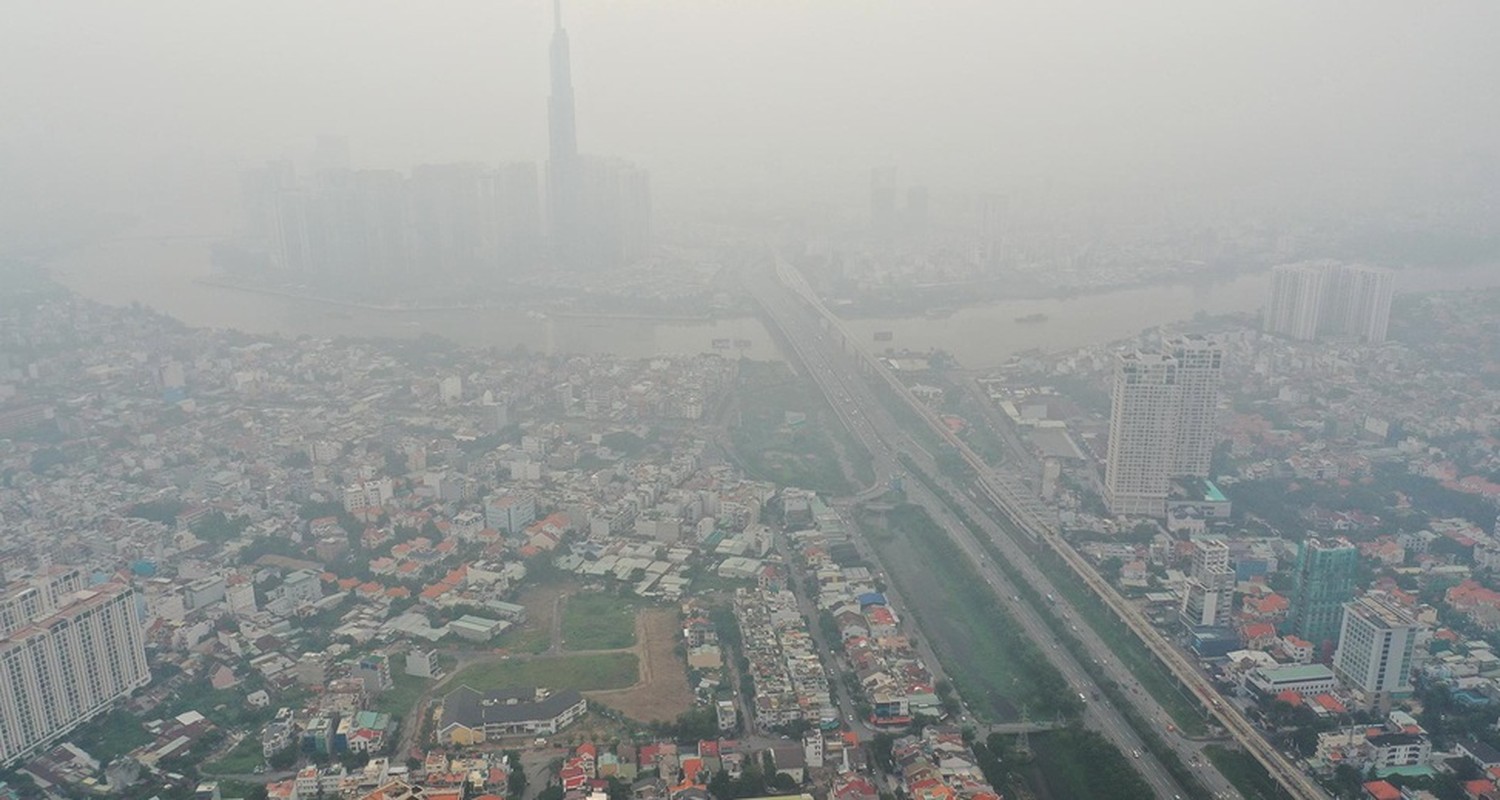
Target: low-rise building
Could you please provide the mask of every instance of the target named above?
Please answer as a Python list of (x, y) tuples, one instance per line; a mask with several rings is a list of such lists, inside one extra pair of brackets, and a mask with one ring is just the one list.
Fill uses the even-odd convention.
[(480, 692), (464, 685), (444, 696), (437, 729), (438, 740), (445, 744), (472, 745), (511, 735), (555, 734), (587, 712), (586, 700), (575, 690), (565, 690), (553, 693), (545, 689), (525, 688)]

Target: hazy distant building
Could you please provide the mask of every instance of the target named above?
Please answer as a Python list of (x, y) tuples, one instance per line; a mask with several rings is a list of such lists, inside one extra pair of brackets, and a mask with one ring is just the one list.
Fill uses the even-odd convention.
[(1265, 314), (1264, 329), (1271, 334), (1308, 341), (1324, 336), (1349, 337), (1372, 343), (1382, 342), (1386, 338), (1393, 292), (1394, 274), (1391, 270), (1329, 261), (1318, 261), (1277, 266), (1272, 271), (1271, 295)]
[(578, 149), (569, 42), (562, 20), (559, 0), (554, 0), (554, 32), (550, 50), (549, 145), (547, 184), (548, 231), (554, 256), (561, 266), (573, 269), (602, 269), (625, 264), (648, 253), (650, 238), (650, 202), (649, 179), (645, 171), (623, 160), (581, 156)]
[(241, 189), (249, 236), (256, 254), (267, 269), (280, 272), (302, 273), (309, 269), (311, 261), (306, 197), (298, 183), (295, 170), (291, 162), (271, 162), (263, 168), (245, 173), (242, 177)]
[(871, 170), (870, 209), (870, 218), (871, 230), (878, 239), (890, 238), (896, 231), (898, 223), (897, 192), (897, 175), (895, 167), (880, 167)]
[(975, 211), (976, 217), (977, 250), (976, 257), (979, 263), (992, 266), (1000, 265), (1004, 261), (1006, 240), (1005, 236), (1009, 211), (1009, 197), (993, 194), (983, 194), (978, 199)]
[(541, 244), (540, 197), (534, 163), (514, 163), (491, 169), (473, 163), (419, 165), (407, 176), (392, 170), (325, 169), (300, 182), (288, 164), (276, 164), (244, 174), (247, 235), (226, 266), (244, 271), (263, 271), (339, 281), (415, 283), (436, 280), (474, 282), (535, 265)]
[(1387, 335), (1390, 310), (1394, 294), (1394, 274), (1391, 270), (1360, 265), (1345, 265), (1335, 273), (1329, 324), (1335, 334), (1355, 338), (1371, 343), (1383, 342)]
[(50, 598), (47, 588), (32, 594), (19, 605), (36, 611), (24, 625), (6, 631), (0, 639), (0, 765), (8, 766), (83, 723), (151, 680), (144, 651), (144, 632), (138, 614), (136, 593), (125, 584), (107, 584)]
[(1346, 539), (1324, 539), (1310, 537), (1299, 543), (1294, 567), (1290, 614), (1292, 632), (1325, 652), (1338, 640), (1343, 604), (1351, 600), (1354, 594), (1358, 555), (1357, 549)]
[(1411, 612), (1384, 594), (1372, 593), (1343, 605), (1341, 628), (1333, 664), (1334, 672), (1346, 686), (1358, 692), (1366, 708), (1387, 710), (1393, 696), (1411, 692), (1410, 676), (1418, 641), (1426, 626), (1415, 620)]
[(1272, 271), (1272, 285), (1270, 302), (1266, 310), (1264, 325), (1266, 332), (1299, 340), (1314, 340), (1318, 334), (1319, 316), (1326, 284), (1326, 272), (1321, 266), (1313, 264), (1293, 264), (1275, 267)]
[(929, 200), (928, 191), (925, 186), (913, 186), (907, 189), (907, 198), (905, 211), (904, 228), (909, 235), (920, 236), (927, 232), (929, 221)]
[(1206, 477), (1217, 436), (1217, 397), (1222, 374), (1222, 348), (1202, 337), (1183, 337), (1169, 342), (1166, 353), (1131, 352), (1117, 356), (1112, 394), (1111, 417), (1105, 476), (1106, 501), (1113, 514), (1163, 516), (1172, 478), (1179, 476)]

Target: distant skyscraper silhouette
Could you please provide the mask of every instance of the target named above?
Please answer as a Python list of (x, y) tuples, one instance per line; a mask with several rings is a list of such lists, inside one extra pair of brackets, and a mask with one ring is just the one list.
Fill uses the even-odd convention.
[(645, 254), (649, 246), (650, 224), (649, 180), (645, 172), (623, 160), (593, 158), (579, 155), (568, 35), (562, 23), (560, 0), (554, 0), (554, 31), (550, 53), (551, 92), (549, 97), (548, 228), (554, 256), (561, 266), (579, 269), (597, 269), (615, 266)]
[(581, 222), (581, 174), (577, 144), (574, 95), (572, 86), (568, 35), (562, 23), (560, 0), (554, 0), (554, 29), (550, 52), (551, 91), (549, 98), (549, 155), (547, 168), (549, 229), (554, 255), (565, 264), (576, 265), (582, 255), (584, 239)]

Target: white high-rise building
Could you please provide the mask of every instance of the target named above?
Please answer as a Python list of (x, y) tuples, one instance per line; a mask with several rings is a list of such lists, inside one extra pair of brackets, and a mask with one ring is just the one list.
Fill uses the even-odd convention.
[(1318, 337), (1320, 318), (1329, 265), (1322, 261), (1276, 266), (1272, 271), (1271, 299), (1265, 315), (1264, 326), (1266, 332), (1299, 340), (1310, 341)]
[(1336, 274), (1337, 318), (1328, 321), (1335, 333), (1371, 343), (1383, 342), (1387, 334), (1390, 310), (1394, 293), (1394, 273), (1390, 270), (1358, 265), (1343, 265)]
[(151, 681), (144, 650), (144, 631), (138, 615), (136, 593), (125, 584), (108, 584), (74, 592), (0, 639), (0, 765), (10, 765), (107, 709), (110, 705)]
[(1418, 642), (1426, 626), (1416, 621), (1411, 612), (1383, 593), (1370, 593), (1344, 605), (1341, 630), (1333, 665), (1336, 676), (1348, 687), (1358, 692), (1367, 708), (1388, 709), (1392, 695), (1411, 692), (1410, 675)]
[(1223, 350), (1218, 344), (1200, 335), (1180, 336), (1167, 344), (1177, 367), (1177, 380), (1179, 388), (1179, 407), (1175, 431), (1174, 476), (1189, 476), (1208, 477), (1214, 449), (1217, 443), (1219, 390), (1222, 380)]
[(1221, 626), (1228, 623), (1232, 609), (1235, 574), (1229, 565), (1229, 548), (1223, 540), (1200, 540), (1196, 543), (1192, 573), (1186, 583), (1181, 610), (1181, 619), (1188, 627)]
[(4, 637), (40, 617), (53, 612), (70, 596), (84, 588), (83, 572), (75, 568), (58, 567), (47, 571), (46, 574), (27, 580), (20, 580), (6, 586), (0, 594), (0, 637)]
[(1162, 354), (1126, 353), (1118, 356), (1115, 370), (1105, 480), (1106, 500), (1113, 514), (1163, 515), (1171, 474), (1179, 398), (1175, 360)]
[(1316, 261), (1277, 266), (1273, 269), (1271, 295), (1264, 322), (1265, 332), (1294, 339), (1309, 341), (1322, 336), (1354, 337), (1369, 343), (1381, 343), (1386, 337), (1393, 292), (1393, 274), (1390, 270), (1360, 265), (1351, 265), (1330, 261)]
[(1168, 343), (1167, 353), (1125, 352), (1116, 359), (1105, 480), (1106, 501), (1113, 514), (1162, 516), (1173, 476), (1207, 477), (1213, 449), (1217, 439), (1217, 406), (1223, 359), (1222, 348), (1203, 337), (1182, 337)]

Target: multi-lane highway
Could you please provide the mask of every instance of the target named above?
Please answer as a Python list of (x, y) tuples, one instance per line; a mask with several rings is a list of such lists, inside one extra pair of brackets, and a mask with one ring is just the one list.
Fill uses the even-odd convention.
[[(1260, 736), (1236, 708), (1220, 701), (1217, 692), (1192, 662), (1151, 626), (1139, 609), (1127, 602), (1059, 535), (1048, 512), (1016, 476), (988, 465), (956, 437), (879, 362), (848, 338), (839, 320), (822, 304), (794, 267), (777, 257), (773, 278), (769, 272), (750, 279), (751, 289), (771, 319), (792, 342), (799, 357), (803, 359), (853, 432), (877, 454), (877, 468), (896, 473), (887, 463), (893, 447), (906, 448), (928, 474), (938, 480), (969, 516), (979, 522), (1006, 557), (1039, 592), (1049, 592), (1047, 578), (993, 519), (937, 472), (929, 454), (888, 417), (861, 377), (861, 371), (887, 383), (941, 440), (954, 447), (976, 472), (975, 487), (1004, 513), (1013, 527), (1055, 551), (1073, 571), (1129, 627), (1246, 751), (1253, 755), (1292, 797), (1322, 800), (1327, 794)], [(1148, 719), (1165, 719), (1164, 712), (1138, 687), (1132, 686)], [(1215, 794), (1224, 792), (1229, 784), (1207, 766), (1201, 772)], [(1085, 624), (1079, 630), (1090, 652), (1109, 652)], [(1196, 745), (1171, 736), (1167, 741), (1186, 757), (1196, 754)], [(1121, 682), (1130, 687), (1134, 679)]]
[[(860, 370), (859, 362), (846, 353), (838, 334), (824, 329), (823, 322), (769, 274), (747, 273), (746, 282), (809, 375), (818, 383), (843, 423), (874, 456), (878, 487), (904, 471), (898, 460), (898, 453), (912, 454), (930, 475), (937, 475), (932, 456), (908, 431), (903, 430), (877, 398)], [(929, 510), (1009, 607), (1010, 612), (1033, 640), (1037, 641), (1068, 683), (1087, 699), (1099, 691), (1089, 673), (1068, 651), (1056, 645), (1053, 624), (1040, 610), (1031, 607), (943, 501), (916, 480), (906, 482), (906, 493)], [(1153, 757), (1123, 715), (1101, 693), (1098, 700), (1088, 699), (1084, 706), (1085, 723), (1104, 734), (1128, 756), (1137, 757), (1136, 764), (1157, 795), (1165, 798), (1186, 794), (1163, 765)], [(1160, 719), (1165, 731), (1166, 718), (1124, 668), (1111, 658), (1109, 649), (1083, 624), (1076, 632), (1111, 679), (1135, 692), (1147, 707), (1147, 718)], [(1236, 796), (1229, 784), (1209, 767), (1203, 767), (1202, 781), (1218, 796)], [(1015, 547), (976, 504), (963, 498), (970, 505), (964, 513), (995, 528), (992, 534)], [(1184, 742), (1184, 761), (1196, 757), (1196, 745)], [(1040, 591), (1056, 594), (1039, 571), (1031, 574), (1046, 586)], [(1062, 609), (1069, 619), (1078, 619), (1078, 614)], [(963, 494), (943, 487), (959, 498)]]

